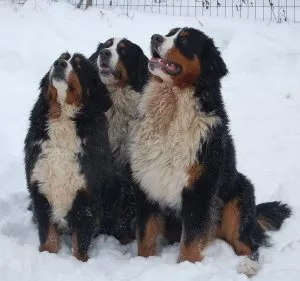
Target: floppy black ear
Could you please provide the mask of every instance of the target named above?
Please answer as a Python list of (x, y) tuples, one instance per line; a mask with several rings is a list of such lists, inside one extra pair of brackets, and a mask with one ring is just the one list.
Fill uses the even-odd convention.
[(89, 61), (94, 62), (92, 63), (96, 63), (99, 53), (104, 47), (104, 44), (103, 43), (99, 43), (96, 51), (89, 57)]
[(94, 82), (93, 86), (89, 88), (90, 93), (89, 91), (88, 95), (90, 99), (92, 105), (103, 112), (106, 112), (112, 105), (112, 101), (110, 97), (109, 93), (105, 85), (100, 79), (97, 74), (97, 77), (94, 77)]
[(140, 47), (138, 47), (138, 52), (137, 70), (136, 75), (130, 83), (131, 84), (133, 89), (137, 92), (141, 92), (146, 83), (147, 82), (149, 73), (148, 72), (148, 59), (145, 55)]
[(220, 53), (216, 46), (214, 44), (213, 40), (209, 38), (204, 46), (204, 48), (202, 54), (200, 58), (201, 62), (201, 73), (202, 79), (206, 82), (210, 83), (213, 82), (218, 81), (228, 73), (228, 71), (225, 63), (222, 58)]
[(49, 77), (50, 69), (44, 76), (41, 80), (40, 83), (39, 88), (40, 90), (44, 90), (47, 89), (48, 85), (49, 87)]

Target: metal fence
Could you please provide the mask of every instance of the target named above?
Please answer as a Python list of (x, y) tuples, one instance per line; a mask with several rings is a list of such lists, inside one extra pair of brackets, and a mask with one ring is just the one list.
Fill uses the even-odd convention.
[[(149, 13), (183, 16), (191, 16), (195, 17), (208, 16), (249, 19), (267, 21), (272, 21), (280, 23), (288, 22), (289, 23), (300, 23), (300, 0), (67, 0), (70, 3), (77, 6), (79, 2), (82, 2), (80, 8), (85, 9), (87, 1), (93, 4), (91, 5), (106, 9), (120, 9), (125, 15), (130, 15), (131, 11), (141, 11)], [(27, 0), (16, 0), (21, 4)]]
[[(204, 16), (213, 16), (250, 19), (258, 20), (273, 21), (280, 23), (285, 22), (296, 23), (300, 23), (300, 0), (93, 0), (93, 5), (96, 6), (107, 9), (113, 9), (118, 8), (122, 10), (125, 14), (129, 15), (130, 11), (136, 10), (150, 13), (154, 13), (170, 15), (189, 16), (197, 17)], [(68, 0), (72, 4), (77, 5), (80, 0)], [(82, 7), (83, 9), (85, 6), (85, 0)]]

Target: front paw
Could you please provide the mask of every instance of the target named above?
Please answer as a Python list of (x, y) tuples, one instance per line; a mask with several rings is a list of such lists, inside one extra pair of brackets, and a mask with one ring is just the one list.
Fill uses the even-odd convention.
[(89, 258), (89, 257), (87, 253), (83, 254), (81, 254), (78, 252), (73, 252), (73, 256), (78, 260), (82, 262), (87, 262)]

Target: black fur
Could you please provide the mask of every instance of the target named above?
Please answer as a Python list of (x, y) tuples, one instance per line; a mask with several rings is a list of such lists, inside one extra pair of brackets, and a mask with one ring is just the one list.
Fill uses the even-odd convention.
[(282, 224), (285, 219), (290, 217), (292, 214), (290, 207), (286, 204), (282, 204), (282, 203), (278, 201), (274, 201), (272, 202), (262, 203), (256, 206), (257, 218), (259, 221), (260, 219), (269, 227), (265, 230), (278, 230), (281, 228)]
[[(112, 164), (112, 158), (111, 151), (108, 139), (108, 123), (104, 112), (110, 107), (112, 103), (105, 85), (100, 81), (97, 70), (85, 57), (80, 54), (75, 54), (72, 58), (70, 62), (79, 79), (82, 90), (82, 106), (80, 110), (72, 120), (75, 122), (77, 137), (82, 140), (82, 152), (77, 156), (77, 160), (81, 169), (80, 173), (84, 175), (86, 183), (86, 190), (79, 191), (66, 218), (68, 225), (68, 231), (77, 233), (80, 255), (84, 256), (87, 252), (92, 236), (96, 234), (100, 228), (102, 233), (112, 234), (111, 229), (118, 228), (115, 224), (116, 219), (114, 213), (120, 197), (120, 187), (115, 181), (115, 174)], [(39, 190), (39, 182), (32, 182), (31, 178), (34, 167), (41, 154), (41, 144), (50, 138), (47, 131), (47, 123), (49, 119), (49, 101), (48, 97), (49, 75), (49, 71), (42, 79), (40, 83), (40, 93), (36, 102), (31, 112), (29, 129), (25, 141), (25, 167), (28, 191), (29, 191), (32, 203), (31, 208), (34, 214), (34, 220), (37, 222), (41, 246), (45, 242), (50, 221), (52, 209), (51, 205), (45, 197)], [(71, 56), (66, 52), (59, 57), (68, 60)], [(106, 229), (103, 224), (107, 225)]]
[[(220, 225), (224, 206), (230, 202), (238, 202), (238, 207), (240, 211), (240, 219), (239, 240), (248, 246), (251, 250), (251, 257), (257, 259), (259, 247), (269, 245), (268, 237), (264, 230), (256, 220), (262, 220), (270, 225), (275, 230), (279, 229), (284, 220), (291, 215), (290, 207), (279, 202), (264, 203), (257, 206), (255, 204), (254, 186), (245, 176), (237, 171), (235, 149), (233, 140), (230, 134), (229, 121), (222, 98), (220, 81), (228, 72), (226, 65), (214, 44), (213, 40), (200, 31), (192, 28), (183, 28), (184, 36), (178, 35), (174, 40), (175, 47), (189, 60), (197, 56), (201, 66), (201, 71), (197, 81), (194, 85), (195, 89), (194, 97), (198, 102), (200, 111), (220, 117), (221, 122), (210, 130), (208, 138), (201, 143), (196, 158), (204, 167), (201, 176), (190, 186), (186, 186), (182, 193), (182, 204), (180, 212), (173, 210), (173, 222), (168, 222), (168, 227), (173, 227), (180, 222), (184, 225), (183, 243), (187, 246), (201, 237), (205, 241)], [(164, 209), (159, 208), (159, 205), (165, 205), (165, 202), (155, 202), (151, 199), (139, 188), (137, 192), (137, 216), (139, 239), (143, 240), (146, 223), (151, 216), (169, 216)], [(179, 29), (177, 28), (170, 31), (166, 36), (171, 36), (177, 33)], [(152, 55), (157, 58), (159, 55), (153, 47)]]
[[(119, 56), (119, 60), (121, 60), (125, 67), (127, 71), (128, 75), (128, 85), (132, 86), (133, 89), (137, 92), (141, 92), (144, 86), (148, 80), (148, 59), (145, 55), (140, 47), (132, 42), (126, 39), (122, 39), (118, 44), (122, 43), (126, 44), (126, 48), (122, 50), (117, 46), (117, 52)], [(105, 48), (110, 46), (106, 43), (114, 39), (110, 39), (105, 43), (99, 43), (96, 51), (90, 56), (89, 60), (96, 64), (100, 51)]]
[[(125, 243), (135, 238), (136, 226), (135, 198), (134, 194), (135, 184), (132, 178), (131, 171), (129, 163), (129, 159), (118, 159), (119, 155), (124, 155), (120, 152), (123, 148), (119, 147), (114, 149), (114, 166), (116, 170), (116, 176), (115, 180), (121, 187), (121, 194), (119, 203), (116, 212), (119, 214), (114, 216), (118, 219), (115, 225), (120, 226), (112, 230), (113, 234), (122, 242)], [(142, 90), (148, 80), (148, 59), (144, 54), (141, 48), (136, 44), (126, 39), (122, 39), (115, 48), (118, 55), (118, 60), (122, 63), (126, 70), (128, 77), (128, 81), (124, 87), (130, 86), (138, 95), (142, 94)], [(97, 62), (100, 51), (106, 48), (110, 48), (113, 44), (115, 39), (111, 38), (104, 43), (99, 43), (96, 51), (90, 56), (89, 60), (93, 62), (98, 67)], [(119, 106), (113, 108), (114, 112), (120, 111), (130, 119), (134, 118), (131, 112), (127, 111), (126, 105), (124, 109)], [(124, 135), (117, 137), (118, 139), (123, 138), (127, 140), (127, 132), (124, 132)], [(124, 47), (119, 47), (121, 43)]]

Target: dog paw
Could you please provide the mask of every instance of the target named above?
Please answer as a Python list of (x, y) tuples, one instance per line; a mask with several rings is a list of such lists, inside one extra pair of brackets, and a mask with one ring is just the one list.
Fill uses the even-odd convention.
[(246, 257), (238, 264), (237, 269), (238, 273), (240, 273), (244, 274), (249, 277), (251, 277), (257, 273), (259, 271), (260, 267), (259, 263), (256, 261), (249, 259), (251, 258)]

